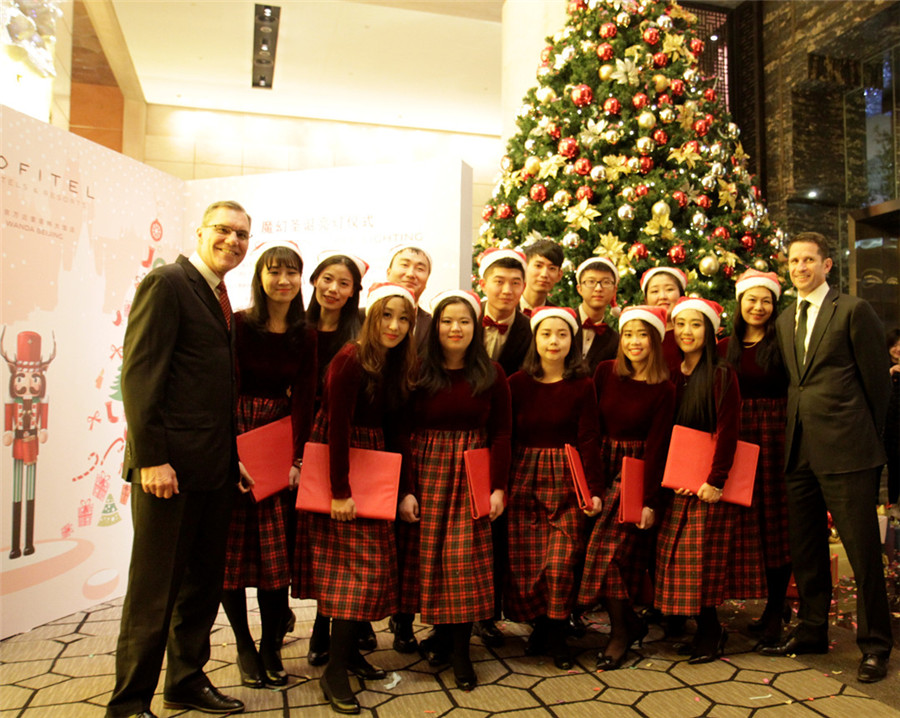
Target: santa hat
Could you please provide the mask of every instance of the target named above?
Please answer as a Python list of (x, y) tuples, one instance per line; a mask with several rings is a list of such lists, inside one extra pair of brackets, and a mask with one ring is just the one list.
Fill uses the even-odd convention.
[(698, 311), (706, 316), (712, 324), (715, 332), (718, 332), (720, 325), (720, 316), (724, 308), (714, 301), (695, 297), (681, 297), (671, 310), (671, 315), (673, 319), (683, 310), (690, 309)]
[(392, 264), (397, 255), (404, 250), (414, 250), (425, 255), (430, 270), (433, 264), (431, 256), (422, 244), (415, 243), (404, 243), (393, 246), (390, 250), (390, 259), (388, 266)]
[(481, 314), (481, 303), (477, 294), (472, 291), (455, 289), (441, 292), (432, 299), (430, 306), (432, 313), (435, 313), (438, 306), (442, 301), (451, 298), (458, 298), (466, 302), (473, 308), (476, 318), (480, 318)]
[(687, 282), (687, 278), (683, 271), (671, 267), (661, 266), (659, 267), (654, 267), (645, 271), (642, 276), (640, 282), (642, 292), (646, 295), (646, 288), (648, 283), (652, 277), (660, 273), (669, 273), (680, 285), (683, 292), (686, 288)]
[(660, 341), (664, 340), (666, 331), (667, 317), (666, 307), (641, 305), (636, 305), (623, 308), (618, 323), (620, 333), (626, 323), (633, 320), (641, 320), (655, 328), (660, 336)]
[(412, 294), (404, 287), (398, 284), (387, 282), (373, 284), (369, 290), (367, 298), (366, 315), (368, 315), (372, 307), (380, 300), (389, 297), (396, 296), (404, 298), (414, 307), (416, 307), (416, 303)]
[(283, 238), (264, 241), (255, 247), (253, 251), (254, 260), (253, 261), (254, 267), (258, 263), (264, 253), (271, 249), (280, 247), (288, 249), (297, 254), (302, 264), (302, 255), (300, 251), (299, 246), (295, 241)]
[(763, 272), (750, 268), (745, 271), (738, 279), (735, 286), (736, 294), (736, 298), (740, 298), (741, 295), (748, 290), (755, 287), (763, 287), (769, 289), (773, 294), (776, 300), (780, 299), (781, 289), (777, 274), (773, 272)]
[(527, 260), (523, 252), (518, 250), (494, 248), (489, 248), (483, 252), (479, 261), (479, 276), (483, 278), (489, 267), (499, 260), (506, 259), (512, 259), (518, 262), (524, 272), (527, 266)]
[(566, 307), (541, 306), (534, 310), (530, 319), (530, 325), (533, 333), (543, 320), (553, 317), (559, 318), (567, 322), (571, 328), (573, 335), (577, 332), (580, 322), (577, 314), (573, 309)]
[(617, 268), (615, 264), (611, 259), (604, 257), (594, 256), (581, 263), (576, 270), (576, 279), (580, 283), (582, 273), (588, 269), (597, 268), (591, 265), (603, 265), (603, 268), (611, 272), (617, 283), (619, 280), (619, 276)]
[(325, 261), (333, 257), (344, 257), (351, 261), (357, 268), (361, 278), (365, 276), (369, 268), (369, 264), (356, 255), (343, 250), (325, 250), (318, 255), (317, 260), (317, 265), (316, 270)]

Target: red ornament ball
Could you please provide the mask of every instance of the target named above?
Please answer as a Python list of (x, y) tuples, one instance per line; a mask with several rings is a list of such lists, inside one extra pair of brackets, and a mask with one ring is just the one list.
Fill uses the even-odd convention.
[(691, 140), (684, 144), (683, 151), (695, 154), (699, 153), (699, 144), (696, 140)]
[(559, 127), (556, 123), (552, 122), (548, 124), (547, 129), (548, 134), (554, 139), (559, 139), (561, 135), (561, 131)]
[(709, 129), (709, 125), (705, 119), (694, 121), (693, 128), (695, 132), (698, 136), (703, 137), (708, 133)]
[(701, 53), (704, 48), (704, 42), (698, 38), (695, 38), (690, 41), (689, 46), (692, 53), (697, 54)]
[(590, 104), (593, 99), (593, 95), (591, 87), (586, 84), (579, 84), (574, 87), (571, 92), (571, 99), (576, 106), (584, 106)]
[(568, 14), (572, 15), (579, 11), (584, 10), (587, 6), (586, 0), (570, 0), (567, 6), (567, 10)]
[(614, 49), (612, 45), (608, 43), (603, 43), (598, 46), (596, 52), (599, 59), (605, 61), (612, 59), (614, 55)]
[(715, 102), (717, 99), (717, 94), (714, 88), (707, 88), (704, 92), (704, 97), (707, 101), (711, 102)]
[(714, 115), (708, 113), (705, 115), (705, 119), (707, 123), (707, 124), (711, 126), (714, 123), (715, 119)]
[(750, 234), (745, 234), (740, 238), (740, 243), (743, 248), (748, 251), (752, 251), (755, 246), (755, 240)]
[(486, 204), (483, 208), (481, 216), (483, 220), (487, 221), (493, 216), (494, 212), (494, 208), (491, 204)]
[(723, 273), (727, 278), (731, 278), (733, 276), (735, 269), (731, 266), (726, 265), (723, 269)]
[(655, 142), (660, 145), (663, 145), (667, 143), (669, 138), (665, 130), (661, 129), (658, 129), (654, 131), (652, 136)]
[(644, 108), (648, 103), (648, 96), (644, 93), (640, 92), (635, 94), (632, 98), (632, 104), (636, 110), (640, 110)]
[(644, 184), (639, 184), (635, 186), (635, 192), (636, 196), (641, 197), (645, 196), (649, 193), (649, 188)]
[(664, 67), (668, 65), (669, 59), (667, 54), (663, 52), (658, 52), (653, 55), (653, 62), (654, 66), (659, 68)]
[(584, 185), (579, 187), (576, 191), (576, 197), (579, 201), (583, 200), (587, 200), (589, 203), (592, 199), (594, 194), (592, 189), (588, 185)]
[(723, 226), (717, 226), (713, 232), (713, 236), (717, 238), (722, 240), (726, 240), (730, 237), (730, 233), (727, 227)]
[(638, 242), (632, 244), (630, 252), (635, 258), (640, 259), (646, 259), (648, 256), (648, 250), (645, 244)]
[(646, 43), (652, 46), (657, 45), (660, 39), (660, 34), (658, 29), (654, 27), (648, 27), (643, 33), (643, 38)]
[(667, 105), (671, 105), (672, 103), (671, 97), (667, 94), (660, 94), (657, 99), (657, 104), (661, 107)]
[(761, 196), (761, 192), (759, 188), (755, 185), (751, 185), (751, 192), (755, 200), (760, 200)]
[(575, 172), (580, 175), (584, 176), (589, 174), (592, 168), (592, 163), (588, 158), (582, 157), (575, 161), (574, 166)]
[(675, 264), (682, 264), (686, 259), (686, 252), (683, 244), (679, 244), (671, 247), (668, 251), (669, 259)]
[(679, 207), (683, 208), (687, 206), (688, 202), (687, 194), (680, 190), (675, 190), (672, 194), (673, 199), (678, 203)]
[(530, 188), (529, 195), (533, 202), (544, 202), (547, 197), (547, 190), (544, 184), (536, 183)]
[(711, 206), (711, 200), (706, 194), (701, 194), (696, 198), (695, 203), (700, 207), (704, 209), (709, 209)]
[(506, 219), (512, 216), (512, 210), (508, 204), (503, 203), (498, 205), (497, 210), (497, 215), (499, 219)]
[(618, 99), (614, 97), (610, 97), (604, 101), (604, 109), (607, 113), (614, 114), (619, 114), (621, 110), (621, 105)]
[(610, 39), (616, 37), (618, 29), (616, 23), (605, 23), (600, 26), (599, 31), (600, 37)]
[(654, 162), (652, 157), (646, 156), (642, 156), (640, 159), (640, 170), (642, 174), (646, 174), (650, 172), (654, 167)]
[(572, 159), (577, 156), (579, 152), (578, 143), (574, 138), (569, 137), (561, 139), (558, 144), (558, 151), (561, 156)]
[(541, 52), (540, 58), (544, 62), (548, 62), (552, 56), (553, 52), (553, 46), (546, 46)]
[(685, 85), (683, 80), (679, 78), (676, 78), (670, 81), (669, 88), (674, 95), (679, 96), (683, 94), (685, 89)]

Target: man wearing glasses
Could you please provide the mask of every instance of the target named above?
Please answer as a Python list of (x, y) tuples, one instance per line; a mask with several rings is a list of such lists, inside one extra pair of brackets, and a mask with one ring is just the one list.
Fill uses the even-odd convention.
[(591, 257), (580, 265), (576, 271), (576, 290), (583, 300), (578, 309), (581, 325), (575, 337), (575, 342), (592, 376), (597, 365), (602, 361), (616, 358), (619, 335), (604, 322), (607, 307), (615, 302), (618, 278), (618, 273), (615, 265), (610, 259), (603, 257)]
[(224, 554), (232, 500), (240, 485), (234, 427), (234, 366), (232, 350), (231, 309), (223, 279), (244, 257), (249, 245), (250, 217), (237, 202), (224, 201), (211, 204), (204, 214), (195, 253), (149, 272), (135, 293), (125, 335), (121, 386), (128, 429), (122, 476), (135, 485), (131, 495), (134, 532), (130, 570), (116, 653), (116, 685), (107, 709), (107, 717), (136, 716), (152, 718), (151, 705), (164, 655), (168, 655), (163, 706), (223, 714), (243, 711), (244, 703), (219, 693), (203, 672), (210, 655), (210, 631), (217, 614), (223, 580)]

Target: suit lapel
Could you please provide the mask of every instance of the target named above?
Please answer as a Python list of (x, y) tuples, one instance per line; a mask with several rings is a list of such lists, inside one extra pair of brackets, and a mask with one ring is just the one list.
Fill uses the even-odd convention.
[(806, 355), (806, 361), (801, 370), (801, 380), (808, 371), (815, 357), (816, 350), (823, 337), (827, 327), (833, 316), (836, 308), (836, 300), (840, 293), (836, 289), (831, 288), (825, 298), (819, 310), (810, 338)]
[(228, 329), (222, 309), (214, 292), (205, 279), (189, 260), (182, 255), (177, 258), (177, 262), (185, 272), (191, 284), (192, 289), (211, 312), (215, 318), (227, 333)]
[(796, 301), (791, 304), (779, 318), (785, 325), (784, 334), (786, 341), (783, 347), (783, 353), (785, 362), (791, 376), (795, 378), (798, 384), (800, 377), (800, 373), (796, 358), (795, 347), (796, 319), (797, 303)]

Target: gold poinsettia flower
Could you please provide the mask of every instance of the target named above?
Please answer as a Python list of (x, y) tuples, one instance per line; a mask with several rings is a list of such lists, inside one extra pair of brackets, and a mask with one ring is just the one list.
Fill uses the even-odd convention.
[(566, 160), (560, 155), (556, 154), (542, 161), (538, 176), (539, 179), (545, 179), (549, 177), (556, 177), (558, 173), (566, 164)]
[(648, 222), (643, 229), (643, 232), (648, 235), (654, 236), (658, 235), (665, 239), (669, 240), (674, 238), (674, 233), (672, 232), (673, 222), (666, 216), (664, 217), (655, 217)]
[(579, 203), (568, 208), (565, 216), (565, 220), (572, 228), (590, 230), (590, 221), (600, 216), (599, 212), (589, 205), (587, 199), (582, 199)]
[(696, 115), (694, 111), (689, 107), (683, 104), (679, 109), (678, 120), (682, 129), (688, 132), (692, 130), (693, 123)]
[(726, 251), (722, 256), (727, 266), (734, 268), (738, 260), (738, 256), (734, 253)]
[(599, 256), (605, 256), (618, 263), (625, 254), (625, 243), (619, 240), (616, 236), (611, 233), (606, 233), (599, 236), (600, 240), (593, 253)]
[(668, 157), (670, 160), (674, 159), (680, 164), (687, 164), (689, 168), (693, 169), (697, 161), (701, 159), (700, 154), (687, 148), (673, 148), (670, 152)]
[(597, 121), (589, 119), (586, 125), (579, 135), (578, 139), (580, 143), (586, 146), (591, 147), (598, 142), (609, 123), (604, 119)]
[(668, 14), (674, 19), (681, 18), (685, 20), (688, 24), (692, 24), (696, 22), (696, 16), (692, 13), (684, 9), (674, 1), (670, 3)]
[(662, 52), (670, 56), (671, 60), (675, 61), (680, 58), (688, 58), (689, 53), (687, 49), (684, 45), (684, 37), (679, 33), (666, 33), (663, 39), (663, 43)]
[(726, 181), (719, 179), (718, 183), (719, 185), (719, 207), (728, 206), (734, 209), (737, 196), (737, 188), (736, 183)]
[(735, 149), (733, 153), (733, 158), (739, 163), (737, 164), (743, 165), (744, 163), (749, 157), (743, 149), (741, 142), (737, 142)]
[(620, 84), (625, 84), (635, 86), (639, 84), (640, 70), (631, 59), (623, 59), (616, 58), (616, 70), (613, 71), (611, 78), (615, 80)]
[(615, 155), (609, 155), (602, 158), (607, 167), (606, 172), (606, 179), (610, 182), (615, 182), (620, 176), (629, 174), (632, 172), (627, 165), (627, 158), (623, 155), (613, 156)]

